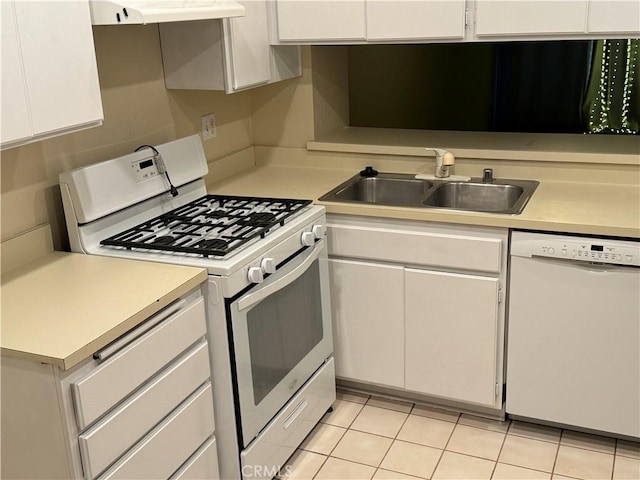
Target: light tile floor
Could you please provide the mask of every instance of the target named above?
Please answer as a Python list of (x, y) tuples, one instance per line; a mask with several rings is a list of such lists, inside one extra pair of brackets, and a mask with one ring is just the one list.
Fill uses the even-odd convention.
[(640, 480), (640, 444), (598, 436), (514, 421), (501, 422), (417, 405), (339, 390), (333, 412), (326, 414), (282, 470), (282, 479), (321, 479), (336, 480), (359, 479), (499, 479), (504, 480), (527, 479)]

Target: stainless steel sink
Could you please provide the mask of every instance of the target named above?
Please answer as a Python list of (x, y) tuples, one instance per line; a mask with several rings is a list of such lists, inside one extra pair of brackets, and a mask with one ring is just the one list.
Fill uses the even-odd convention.
[(431, 181), (414, 179), (416, 175), (381, 173), (374, 177), (355, 176), (321, 197), (320, 200), (353, 203), (363, 203), (392, 206), (401, 206), (421, 208), (438, 208), (504, 214), (520, 214), (538, 186), (538, 181), (499, 179), (495, 179), (489, 183), (483, 183), (481, 178), (473, 178), (468, 182), (437, 180)]
[(362, 177), (358, 175), (322, 197), (321, 200), (348, 202), (369, 203), (396, 206), (414, 206), (422, 202), (426, 197), (427, 192), (433, 187), (433, 183), (423, 180), (415, 180), (414, 175), (394, 174), (381, 173), (374, 177)]
[(537, 182), (510, 180), (494, 180), (493, 183), (459, 182), (441, 183), (423, 203), (428, 207), (436, 207), (496, 213), (519, 214), (535, 189)]

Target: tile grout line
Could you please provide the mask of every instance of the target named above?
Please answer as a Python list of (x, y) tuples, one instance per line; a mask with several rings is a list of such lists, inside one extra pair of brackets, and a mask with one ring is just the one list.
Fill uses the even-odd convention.
[(459, 421), (462, 415), (463, 414), (458, 414), (458, 416), (455, 423), (454, 422), (454, 427), (451, 432), (442, 450), (439, 458), (438, 461), (435, 466), (432, 474), (431, 477), (435, 474), (441, 462), (445, 452), (447, 451), (446, 449), (452, 437), (455, 430), (459, 424)]
[[(356, 416), (351, 422), (347, 428), (337, 426), (337, 425), (326, 424), (324, 425), (329, 425), (340, 428), (343, 428), (344, 430), (338, 441), (331, 450), (329, 454), (325, 456), (325, 460), (323, 462), (320, 467), (313, 476), (312, 480), (316, 478), (319, 473), (322, 469), (323, 466), (325, 465), (329, 458), (338, 458), (336, 457), (331, 457), (331, 454), (335, 449), (340, 441), (344, 436), (346, 433), (350, 428), (350, 426), (360, 413), (364, 407), (366, 403), (365, 401), (365, 404), (361, 404), (359, 405), (363, 405), (362, 407)], [(360, 404), (357, 402), (351, 402), (349, 403), (353, 403)], [(347, 400), (341, 400), (344, 401), (349, 401)], [(335, 408), (332, 410), (335, 411)], [(332, 403), (332, 407), (333, 409), (333, 405)]]
[[(438, 448), (423, 444), (406, 440), (401, 440), (397, 438), (402, 429), (408, 420), (410, 415), (446, 422), (455, 425), (445, 445), (441, 450), (440, 457), (434, 468), (433, 474), (436, 471), (448, 446), (457, 426), (460, 425), (486, 431), (493, 431), (497, 433), (503, 433), (491, 429), (475, 425), (468, 425), (459, 421), (462, 419), (462, 414), (458, 414), (455, 423), (449, 420), (427, 415), (419, 415), (413, 413), (417, 405), (411, 402), (411, 408), (408, 412), (376, 405), (370, 405), (368, 402), (374, 397), (370, 394), (364, 403), (350, 401), (342, 398), (341, 401), (362, 405), (358, 413), (346, 428), (336, 425), (331, 425), (345, 430), (336, 444), (332, 449), (329, 455), (325, 456), (325, 460), (318, 471), (314, 476), (314, 479), (329, 457), (344, 460), (331, 455), (348, 430), (373, 435), (393, 440), (390, 444), (378, 465), (374, 467), (371, 465), (358, 462), (352, 462), (358, 464), (375, 468), (374, 475), (379, 471), (394, 442), (399, 441), (405, 442), (414, 445), (439, 449)], [(556, 473), (555, 471), (559, 454), (559, 450), (566, 432), (573, 432), (572, 430), (560, 429), (560, 435), (557, 443), (546, 439), (537, 438), (518, 433), (509, 433), (514, 422), (508, 418), (509, 425), (504, 433), (504, 437), (497, 458), (494, 462), (494, 466), (491, 476), (493, 476), (498, 463), (502, 463), (521, 468), (526, 468), (543, 473), (550, 473), (552, 477)], [(556, 451), (552, 471), (548, 472), (505, 462), (498, 462), (508, 435), (546, 443), (556, 444)], [(366, 405), (380, 409), (405, 414), (406, 416), (400, 427), (394, 437), (376, 434), (352, 428), (353, 424)], [(613, 438), (614, 442), (613, 454), (599, 450), (587, 448), (581, 446), (565, 445), (580, 450), (613, 456), (613, 462), (610, 480), (612, 480), (615, 470), (615, 461), (617, 456), (634, 459), (637, 458), (633, 454), (625, 455), (618, 455), (618, 439)], [(484, 460), (491, 460), (484, 457), (480, 457), (473, 455), (459, 453), (459, 454)], [(384, 401), (384, 396), (380, 398)], [(577, 478), (573, 477), (568, 476), (568, 478)], [(406, 475), (402, 472), (395, 472), (400, 473)]]
[(512, 424), (511, 420), (504, 435), (504, 436), (497, 456), (490, 476), (489, 478), (492, 479), (494, 475), (503, 449), (506, 442), (507, 437), (508, 433), (511, 428)]
[[(411, 407), (408, 413), (402, 412), (406, 414), (406, 416), (400, 427), (396, 433), (379, 463), (374, 472), (374, 476), (380, 468), (385, 459), (392, 447), (394, 443), (397, 439), (397, 437), (407, 421), (411, 412), (415, 406), (412, 402)], [(395, 472), (398, 473), (404, 473), (402, 472)], [(396, 410), (391, 410), (394, 411)], [(394, 470), (389, 470), (392, 471)]]

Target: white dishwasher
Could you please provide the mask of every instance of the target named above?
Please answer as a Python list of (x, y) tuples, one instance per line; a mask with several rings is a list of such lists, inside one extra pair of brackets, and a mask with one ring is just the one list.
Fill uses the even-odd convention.
[(511, 238), (509, 312), (508, 323), (506, 411), (512, 416), (600, 431), (621, 436), (640, 437), (640, 244), (636, 241), (628, 241), (524, 232), (513, 232)]

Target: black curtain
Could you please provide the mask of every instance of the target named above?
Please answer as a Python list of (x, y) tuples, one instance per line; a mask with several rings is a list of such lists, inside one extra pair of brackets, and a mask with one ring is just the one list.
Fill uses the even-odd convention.
[(493, 130), (511, 132), (555, 132), (580, 133), (584, 132), (586, 123), (582, 117), (581, 109), (585, 96), (595, 41), (555, 41), (553, 42), (509, 42), (496, 44), (496, 69), (494, 95)]

